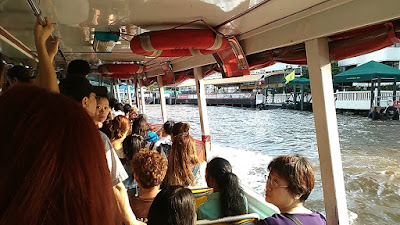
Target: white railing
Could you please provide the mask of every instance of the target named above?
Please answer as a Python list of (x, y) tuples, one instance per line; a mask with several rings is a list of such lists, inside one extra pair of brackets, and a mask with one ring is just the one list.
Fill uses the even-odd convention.
[[(250, 93), (227, 93), (225, 94), (206, 94), (206, 99), (252, 99), (254, 96), (254, 94)], [(197, 99), (197, 94), (179, 94), (178, 96), (177, 94), (177, 99)]]
[[(336, 102), (336, 109), (343, 109), (366, 110), (370, 110), (371, 92), (369, 91), (345, 91), (341, 92), (335, 92)], [(393, 91), (381, 91), (380, 106), (385, 107), (393, 105)], [(377, 92), (375, 92), (373, 105), (376, 105), (377, 101)], [(396, 99), (399, 99), (400, 95), (400, 91), (396, 93)]]
[[(286, 94), (282, 94), (268, 95), (266, 99), (266, 102), (267, 104), (278, 103), (278, 104), (287, 102), (288, 101), (293, 101), (293, 97), (294, 97), (292, 93), (288, 93)], [(311, 102), (311, 95), (309, 94), (304, 96), (304, 102)], [(297, 99), (296, 97), (297, 102), (300, 102), (301, 98), (301, 95), (297, 95)]]

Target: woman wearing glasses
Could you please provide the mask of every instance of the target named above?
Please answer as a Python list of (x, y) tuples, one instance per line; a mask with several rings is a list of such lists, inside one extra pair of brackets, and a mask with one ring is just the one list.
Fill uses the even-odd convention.
[(266, 184), (266, 201), (273, 204), (278, 207), (281, 213), (280, 213), (259, 221), (257, 225), (310, 225), (326, 225), (326, 221), (323, 215), (313, 210), (310, 210), (304, 207), (305, 200), (308, 198), (314, 186), (314, 172), (310, 163), (303, 157), (299, 155), (288, 155), (284, 156), (280, 156), (272, 160), (272, 161), (268, 166), (269, 175)]

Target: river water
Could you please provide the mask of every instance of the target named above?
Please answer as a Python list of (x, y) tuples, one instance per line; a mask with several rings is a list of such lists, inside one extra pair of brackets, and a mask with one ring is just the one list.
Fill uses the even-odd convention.
[[(313, 116), (312, 112), (305, 112), (279, 109), (273, 110), (261, 110), (220, 106), (208, 106), (208, 111), (210, 131), (212, 138), (212, 155), (220, 156), (229, 160), (233, 166), (233, 171), (239, 176), (240, 180), (264, 197), (265, 185), (264, 176), (268, 164), (273, 157), (284, 154), (302, 154), (311, 160), (315, 165), (316, 177), (315, 187), (306, 203), (306, 207), (315, 209), (325, 214), (316, 139)], [(346, 192), (346, 196), (350, 220), (352, 225), (377, 224), (400, 224), (400, 121), (372, 121), (365, 117), (344, 115), (338, 115), (338, 123)], [(194, 138), (201, 139), (201, 131), (197, 106), (187, 105), (167, 105), (168, 120), (189, 122), (191, 127), (190, 132)], [(150, 122), (161, 123), (160, 105), (146, 105), (147, 114)]]

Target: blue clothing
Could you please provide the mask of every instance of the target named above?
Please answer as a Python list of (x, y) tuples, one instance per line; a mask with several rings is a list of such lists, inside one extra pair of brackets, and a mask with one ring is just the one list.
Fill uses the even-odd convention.
[(122, 165), (124, 166), (124, 167), (127, 172), (128, 176), (128, 178), (123, 182), (126, 189), (128, 190), (132, 189), (136, 189), (137, 185), (137, 183), (133, 176), (131, 172), (130, 165), (130, 161), (128, 161)]
[[(325, 225), (327, 224), (324, 216), (317, 212), (311, 209), (312, 213), (310, 214), (291, 214), (293, 215), (304, 225)], [(257, 225), (295, 225), (295, 224), (292, 220), (285, 216), (281, 214), (275, 214), (270, 217), (266, 218), (263, 220), (258, 221)]]
[[(200, 205), (197, 210), (197, 220), (210, 219), (214, 219), (221, 218), (223, 217), (221, 209), (220, 197), (220, 193), (219, 192), (215, 192), (215, 193), (210, 194), (207, 199), (207, 201)], [(246, 210), (246, 214), (248, 211), (248, 206), (247, 199), (243, 194), (243, 199), (245, 203)]]

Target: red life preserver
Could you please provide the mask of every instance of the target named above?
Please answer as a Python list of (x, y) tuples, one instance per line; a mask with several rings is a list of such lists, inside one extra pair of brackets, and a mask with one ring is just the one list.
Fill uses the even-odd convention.
[[(114, 75), (124, 75), (126, 78), (126, 75), (137, 73), (142, 73), (146, 71), (146, 67), (145, 65), (133, 64), (103, 64), (98, 67), (98, 72), (102, 74), (102, 75), (106, 77), (110, 77)], [(112, 78), (116, 78), (118, 77), (114, 77)]]
[(184, 71), (173, 74), (175, 76), (171, 78), (167, 78), (163, 76), (163, 82), (165, 86), (174, 85), (175, 83), (175, 85), (179, 84), (188, 79), (194, 79), (194, 76), (192, 75), (187, 75)]
[(155, 57), (174, 57), (189, 56), (211, 54), (224, 49), (228, 44), (227, 39), (221, 34), (217, 34), (210, 30), (200, 29), (173, 29), (171, 30), (165, 30), (148, 32), (137, 36), (131, 39), (130, 46), (133, 53), (140, 55)]

